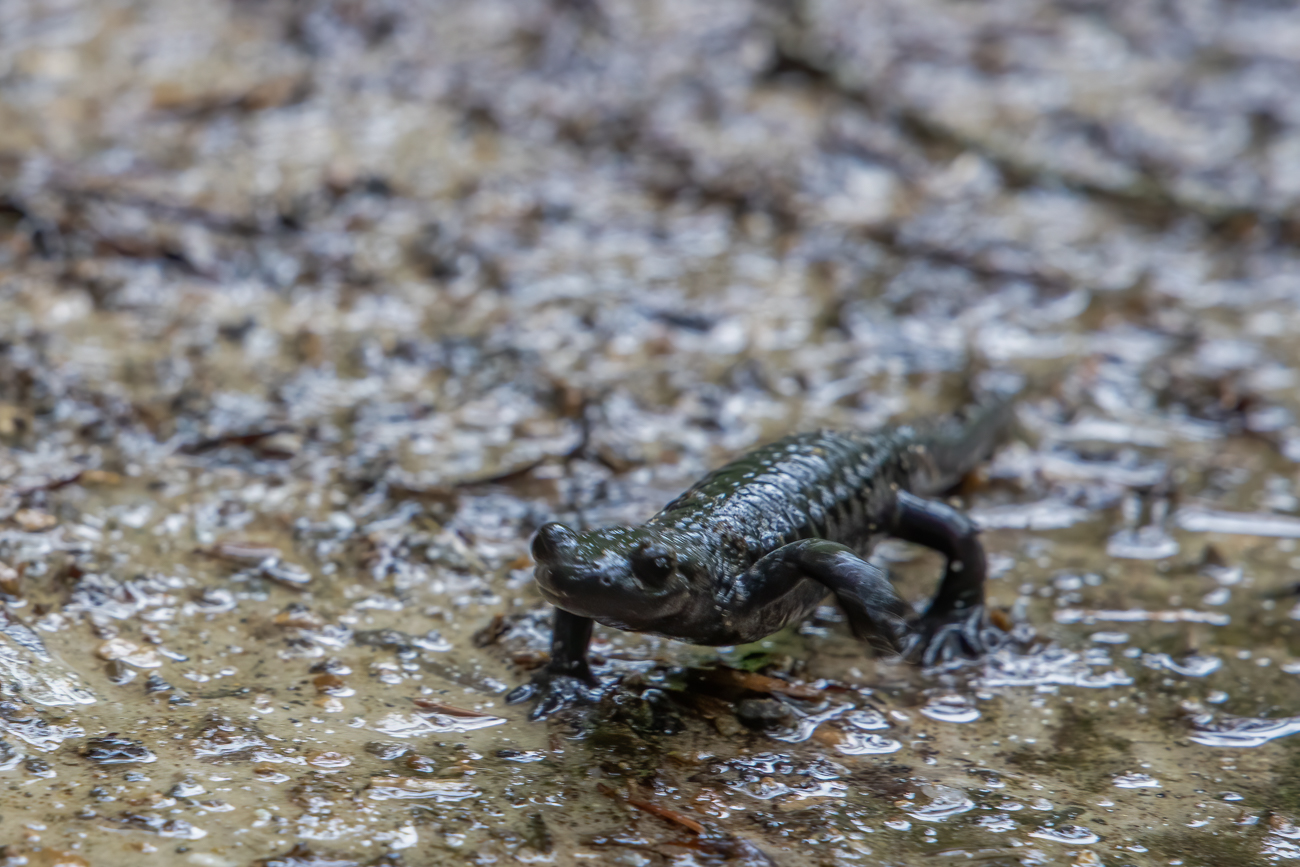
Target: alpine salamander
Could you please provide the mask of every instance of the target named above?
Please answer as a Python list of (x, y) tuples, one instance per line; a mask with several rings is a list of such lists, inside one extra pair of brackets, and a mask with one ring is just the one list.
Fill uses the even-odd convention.
[[(951, 506), (925, 497), (947, 490), (989, 454), (1010, 416), (1008, 401), (979, 405), (937, 422), (899, 426), (872, 433), (820, 431), (794, 435), (764, 446), (711, 473), (638, 528), (619, 526), (579, 533), (557, 522), (541, 526), (532, 544), (536, 582), (544, 598), (556, 607), (550, 661), (506, 698), (512, 703), (539, 698), (531, 717), (536, 720), (575, 702), (594, 700), (597, 683), (586, 658), (594, 622), (696, 644), (722, 646), (754, 642), (806, 617), (829, 595), (834, 595), (855, 636), (883, 651), (898, 653), (926, 665), (984, 653), (992, 638), (984, 618), (985, 556), (973, 522)], [(864, 559), (877, 541), (888, 536), (919, 544), (948, 557), (938, 592), (919, 618), (897, 594), (884, 571)]]

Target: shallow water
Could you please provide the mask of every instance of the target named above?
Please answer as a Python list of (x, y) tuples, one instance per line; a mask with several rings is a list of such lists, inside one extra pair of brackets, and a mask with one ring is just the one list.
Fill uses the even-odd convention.
[[(808, 2), (787, 7), (745, 2), (93, 3), (0, 3), (0, 541), (0, 840), (4, 865), (762, 864), (1252, 865), (1300, 859), (1300, 550), (1296, 378), (1300, 360), (1300, 20), (1285, 3)], [(610, 689), (600, 706), (541, 724), (501, 699), (546, 649), (547, 611), (530, 582), (529, 534), (551, 518), (585, 526), (642, 520), (709, 469), (771, 438), (820, 425), (866, 427), (957, 407), (975, 383), (1024, 382), (1014, 437), (957, 494), (981, 524), (994, 573), (990, 599), (1015, 626), (1015, 641), (975, 666), (929, 673), (870, 657), (832, 609), (754, 646), (714, 650), (599, 629), (594, 647)], [(936, 557), (892, 543), (878, 552), (916, 603), (934, 589)]]

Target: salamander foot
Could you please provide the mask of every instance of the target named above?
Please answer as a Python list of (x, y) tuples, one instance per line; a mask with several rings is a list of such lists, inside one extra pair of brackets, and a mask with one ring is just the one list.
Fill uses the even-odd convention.
[(913, 623), (914, 630), (904, 642), (903, 658), (926, 667), (945, 667), (981, 657), (1001, 646), (1006, 634), (987, 621), (983, 604), (940, 615), (925, 615)]
[(588, 704), (596, 702), (600, 696), (599, 682), (588, 672), (585, 678), (571, 674), (553, 672), (548, 668), (544, 667), (535, 672), (531, 680), (508, 693), (505, 700), (509, 705), (536, 699), (536, 704), (528, 717), (533, 721), (544, 719), (554, 713), (577, 704)]

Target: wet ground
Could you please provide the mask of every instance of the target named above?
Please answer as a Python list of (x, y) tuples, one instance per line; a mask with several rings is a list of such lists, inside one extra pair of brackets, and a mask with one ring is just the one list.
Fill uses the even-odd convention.
[[(1300, 497), (1296, 378), (1300, 358), (1300, 15), (1275, 2), (621, 2), (99, 2), (6, 0), (0, 10), (0, 748), (0, 862), (6, 865), (703, 864), (1250, 865), (1300, 859)], [(931, 674), (869, 657), (832, 610), (758, 645), (717, 651), (602, 630), (594, 647), (612, 686), (600, 707), (539, 724), (502, 699), (545, 651), (547, 610), (530, 583), (529, 534), (546, 519), (585, 525), (642, 520), (714, 465), (781, 434), (820, 425), (863, 426), (955, 408), (980, 381), (1023, 379), (1016, 434), (958, 494), (982, 523), (995, 574), (990, 593), (1017, 639), (982, 664)], [(902, 545), (879, 551), (914, 602), (933, 590), (939, 561)]]

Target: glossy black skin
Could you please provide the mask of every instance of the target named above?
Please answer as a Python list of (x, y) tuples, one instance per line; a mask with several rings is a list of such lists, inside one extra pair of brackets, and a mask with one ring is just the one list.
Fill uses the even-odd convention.
[[(533, 543), (538, 588), (556, 608), (551, 662), (506, 699), (514, 703), (538, 695), (534, 719), (577, 701), (592, 699), (597, 683), (585, 658), (593, 622), (703, 645), (734, 645), (760, 640), (787, 625), (801, 621), (833, 593), (856, 636), (882, 650), (903, 653), (925, 665), (983, 653), (990, 637), (983, 626), (985, 558), (973, 524), (954, 508), (919, 496), (947, 490), (988, 454), (1010, 414), (1007, 404), (974, 407), (965, 414), (925, 426), (904, 426), (869, 434), (822, 431), (791, 436), (761, 448), (710, 474), (640, 527), (616, 527), (578, 533), (556, 522), (541, 527)], [(949, 559), (938, 593), (919, 619), (896, 594), (885, 573), (864, 559), (874, 544), (886, 535), (911, 541), (943, 553)]]

